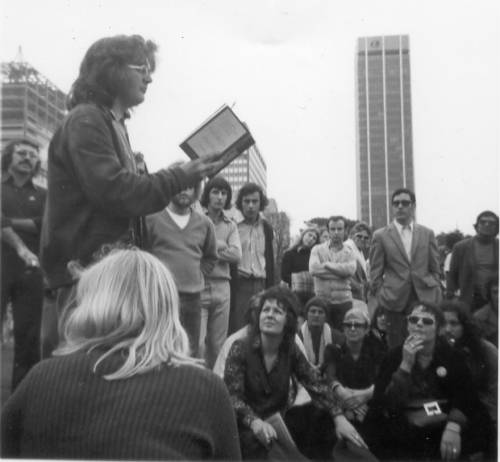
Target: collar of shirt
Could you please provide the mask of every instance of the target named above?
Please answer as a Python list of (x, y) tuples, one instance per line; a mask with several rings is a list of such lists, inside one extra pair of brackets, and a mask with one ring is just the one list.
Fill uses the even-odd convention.
[[(226, 215), (224, 210), (222, 210), (217, 221), (223, 221), (227, 223), (231, 222), (231, 219)], [(205, 214), (206, 215), (210, 218), (207, 207), (203, 209)]]
[(239, 224), (245, 224), (249, 226), (258, 226), (262, 220), (261, 215), (260, 217), (260, 213), (256, 221), (252, 223), (251, 223), (244, 218), (237, 223)]
[[(11, 174), (7, 172), (6, 172), (4, 176), (3, 175), (1, 180), (2, 184), (6, 184), (8, 183), (13, 185), (17, 187)], [(33, 182), (31, 177), (31, 179), (27, 180), (24, 185), (20, 186), (20, 188), (29, 188), (35, 190), (36, 190), (36, 188)]]
[(130, 118), (130, 112), (129, 110), (125, 110), (122, 115), (117, 113), (112, 109), (109, 109), (110, 112), (114, 120), (115, 120), (123, 124), (124, 124), (125, 120), (129, 118)]
[(332, 239), (330, 239), (326, 242), (329, 250), (335, 250), (339, 251), (345, 248), (345, 242), (342, 242), (342, 245), (337, 249), (334, 247)]
[(413, 231), (414, 224), (412, 220), (408, 225), (406, 225), (404, 226), (395, 220), (393, 222), (399, 234), (402, 234), (403, 229), (409, 229), (412, 234)]

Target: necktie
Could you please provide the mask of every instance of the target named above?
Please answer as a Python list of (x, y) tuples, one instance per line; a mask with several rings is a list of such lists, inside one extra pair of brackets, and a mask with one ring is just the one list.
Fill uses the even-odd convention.
[(407, 225), (402, 227), (402, 239), (405, 250), (409, 260), (411, 261), (411, 245), (412, 233), (410, 227)]

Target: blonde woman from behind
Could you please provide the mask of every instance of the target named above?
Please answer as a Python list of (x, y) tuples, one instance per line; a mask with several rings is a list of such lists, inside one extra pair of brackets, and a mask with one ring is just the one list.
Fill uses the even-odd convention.
[(227, 391), (222, 381), (211, 372), (202, 368), (197, 360), (190, 358), (188, 337), (180, 323), (177, 290), (170, 272), (156, 257), (139, 250), (119, 250), (112, 253), (82, 273), (77, 290), (77, 307), (68, 317), (64, 330), (65, 340), (53, 357), (40, 363), (32, 369), (6, 404), (2, 412), (2, 457), (85, 459), (240, 459), (240, 453), (235, 420)]

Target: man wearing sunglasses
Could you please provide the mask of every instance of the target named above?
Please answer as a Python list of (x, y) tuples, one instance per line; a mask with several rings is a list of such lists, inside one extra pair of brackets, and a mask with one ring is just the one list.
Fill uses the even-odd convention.
[(436, 241), (433, 231), (415, 222), (414, 218), (416, 203), (414, 191), (401, 187), (392, 193), (392, 205), (394, 220), (391, 224), (374, 232), (370, 253), (370, 277), (372, 294), (376, 296), (379, 304), (386, 309), (387, 333), (387, 340), (390, 348), (402, 345), (406, 336), (406, 317), (410, 308), (415, 301), (438, 303), (441, 299), (439, 255)]
[(119, 35), (98, 40), (89, 48), (82, 61), (79, 74), (72, 87), (68, 99), (69, 113), (50, 143), (48, 158), (48, 187), (47, 206), (42, 229), (41, 259), (50, 287), (57, 290), (58, 306), (63, 306), (66, 299), (73, 293), (74, 280), (67, 266), (76, 264), (87, 266), (103, 246), (117, 243), (142, 247), (145, 240), (145, 227), (144, 216), (163, 210), (176, 194), (196, 184), (205, 176), (213, 173), (223, 166), (218, 153), (151, 174), (140, 174), (125, 123), (131, 114), (130, 109), (144, 102), (155, 68), (156, 44), (138, 35)]
[(488, 303), (489, 299), (487, 288), (488, 281), (498, 277), (499, 265), (499, 248), (497, 235), (499, 231), (499, 218), (494, 212), (486, 210), (480, 213), (477, 218), (474, 227), (476, 231), (476, 236), (462, 240), (453, 247), (449, 271), (447, 275), (447, 297), (452, 298), (459, 290), (459, 298), (470, 306), (472, 313)]
[(6, 144), (2, 156), (2, 249), (1, 270), (1, 311), (2, 325), (7, 309), (7, 303), (11, 303), (14, 326), (14, 363), (12, 379), (13, 390), (29, 370), (40, 358), (40, 327), (43, 299), (43, 279), (38, 258), (41, 222), (45, 200), (46, 191), (34, 184), (32, 180), (40, 170), (39, 146), (26, 139), (16, 139)]

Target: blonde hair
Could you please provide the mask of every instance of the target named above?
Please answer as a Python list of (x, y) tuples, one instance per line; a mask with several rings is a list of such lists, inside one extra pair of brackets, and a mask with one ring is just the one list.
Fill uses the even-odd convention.
[(362, 319), (366, 324), (368, 328), (370, 325), (370, 319), (368, 315), (367, 311), (364, 310), (359, 308), (351, 308), (345, 313), (344, 317), (344, 321), (346, 321), (350, 318)]
[(93, 368), (94, 372), (102, 361), (116, 352), (125, 352), (125, 363), (117, 370), (103, 377), (109, 380), (126, 378), (147, 372), (164, 363), (174, 365), (185, 364), (200, 365), (202, 361), (189, 357), (189, 344), (188, 337), (179, 320), (179, 304), (178, 293), (171, 273), (162, 262), (152, 255), (140, 250), (118, 250), (113, 252), (83, 272), (77, 287), (77, 306), (69, 316), (64, 327), (64, 344), (54, 354), (63, 355), (82, 350), (90, 351), (99, 347), (107, 349), (96, 362)]

